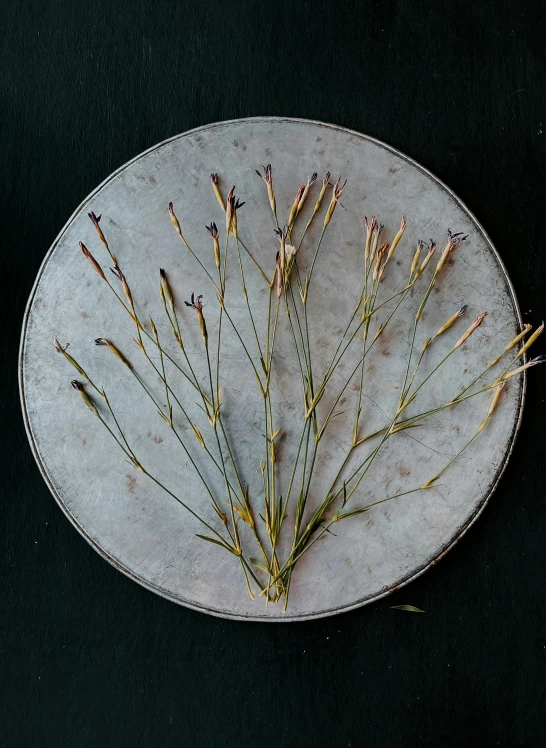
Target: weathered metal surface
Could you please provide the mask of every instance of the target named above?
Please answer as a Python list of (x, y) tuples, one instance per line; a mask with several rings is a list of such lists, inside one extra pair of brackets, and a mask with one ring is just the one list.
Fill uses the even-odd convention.
[[(421, 412), (454, 396), (518, 330), (521, 320), (515, 296), (499, 256), (475, 218), (445, 186), (415, 162), (377, 141), (339, 127), (299, 119), (256, 118), (205, 126), (160, 144), (121, 168), (92, 193), (73, 215), (46, 256), (30, 298), (23, 327), (20, 367), (21, 395), (30, 442), (46, 482), (66, 515), (100, 554), (135, 581), (176, 602), (216, 615), (249, 620), (302, 620), (341, 612), (377, 599), (421, 574), (451, 547), (482, 511), (506, 464), (520, 420), (525, 378), (513, 379), (491, 424), (435, 488), (379, 506), (336, 526), (336, 537), (327, 535), (303, 558), (294, 575), (288, 611), (248, 599), (239, 565), (228, 554), (194, 537), (199, 525), (145, 477), (131, 468), (69, 385), (74, 373), (51, 344), (57, 336), (106, 390), (139, 458), (213, 524), (215, 517), (188, 462), (162, 420), (121, 365), (92, 341), (101, 335), (112, 338), (161, 397), (161, 390), (133, 344), (132, 324), (78, 250), (81, 239), (106, 266), (108, 260), (85, 213), (103, 214), (102, 225), (129, 281), (141, 313), (153, 315), (165, 340), (168, 336), (157, 292), (159, 267), (166, 268), (177, 295), (186, 343), (199, 376), (205, 377), (203, 353), (194, 314), (181, 304), (193, 292), (204, 294), (210, 334), (213, 340), (218, 313), (211, 285), (175, 235), (167, 213), (167, 203), (173, 200), (186, 237), (209, 268), (214, 268), (211, 244), (204, 227), (211, 219), (223, 228), (223, 216), (210, 188), (209, 173), (218, 171), (224, 193), (232, 183), (246, 204), (239, 216), (240, 235), (270, 274), (277, 249), (263, 184), (253, 169), (272, 162), (279, 214), (284, 221), (298, 186), (314, 171), (348, 178), (346, 191), (324, 241), (309, 300), (315, 371), (325, 368), (361, 289), (363, 215), (377, 214), (386, 227), (385, 238), (392, 238), (404, 213), (409, 224), (381, 292), (385, 298), (404, 284), (417, 238), (434, 237), (442, 247), (447, 228), (470, 234), (468, 242), (457, 250), (428, 306), (418, 341), (432, 332), (462, 303), (469, 304), (468, 314), (449, 338), (439, 340), (424, 369), (437, 362), (474, 316), (488, 310), (487, 322), (429, 383), (414, 412)], [(431, 418), (420, 428), (391, 438), (355, 500), (354, 506), (420, 485), (442, 467), (473, 432), (487, 409), (488, 395)], [(226, 330), (222, 379), (225, 418), (235, 446), (235, 455), (255, 503), (260, 495), (259, 461), (262, 445), (262, 406), (255, 380), (232, 333)], [(362, 431), (369, 432), (384, 424), (395, 407), (408, 352), (411, 321), (420, 297), (419, 291), (407, 299), (368, 360)], [(300, 382), (286, 318), (280, 315), (274, 394), (279, 426), (285, 431), (278, 464), (284, 479), (300, 428)], [(346, 452), (357, 394), (352, 385), (319, 455), (311, 499), (316, 505)], [(228, 303), (232, 315), (252, 345), (235, 253), (231, 250)], [(267, 293), (261, 277), (243, 255), (250, 297), (260, 329), (264, 330)], [(354, 346), (341, 364), (334, 381), (340, 386), (356, 362), (360, 346)], [(194, 393), (172, 374), (191, 414), (198, 414)], [(177, 414), (176, 419), (196, 459), (202, 460), (203, 452)], [(318, 224), (302, 247), (300, 263), (306, 267), (317, 237)], [(320, 411), (324, 416), (333, 400), (326, 397)], [(206, 471), (220, 493), (216, 474)], [(315, 187), (303, 220), (314, 202)]]

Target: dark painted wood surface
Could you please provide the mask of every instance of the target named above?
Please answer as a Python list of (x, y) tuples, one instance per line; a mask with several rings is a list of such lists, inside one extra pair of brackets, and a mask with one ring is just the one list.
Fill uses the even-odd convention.
[[(525, 318), (538, 323), (544, 315), (546, 111), (545, 3), (493, 1), (435, 3), (405, 2), (165, 2), (17, 2), (1, 2), (0, 87), (2, 188), (0, 192), (2, 333), (0, 343), (5, 381), (2, 391), (0, 666), (0, 744), (9, 748), (33, 746), (361, 746), (534, 746), (543, 744), (546, 703), (546, 520), (544, 454), (544, 371), (533, 370), (523, 425), (510, 466), (484, 516), (452, 553), (417, 582), (379, 604), (344, 616), (300, 625), (255, 625), (221, 621), (176, 607), (133, 584), (99, 558), (61, 515), (35, 467), (24, 433), (16, 388), (17, 346), (24, 305), (41, 260), (70, 213), (91, 190), (120, 164), (162, 139), (210, 121), (260, 114), (289, 115), (338, 123), (382, 139), (423, 163), (453, 188), (478, 216), (500, 251), (514, 283)], [(427, 610), (424, 616), (391, 610), (389, 606), (407, 602)]]

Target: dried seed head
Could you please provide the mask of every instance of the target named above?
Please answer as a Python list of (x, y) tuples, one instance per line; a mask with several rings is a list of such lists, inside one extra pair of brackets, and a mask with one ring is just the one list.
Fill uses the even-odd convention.
[(219, 181), (217, 172), (210, 174), (213, 190), (218, 201), (223, 211), (225, 211), (224, 201), (219, 188)]
[(69, 342), (63, 347), (60, 343), (56, 337), (54, 341), (54, 346), (58, 353), (61, 353), (64, 357), (78, 372), (82, 376), (87, 379), (90, 379), (85, 371), (71, 355), (67, 353), (67, 349), (69, 346)]
[(525, 323), (523, 329), (513, 340), (508, 343), (504, 349), (504, 353), (505, 352), (516, 346), (519, 341), (523, 339), (532, 328), (530, 324)]
[(539, 355), (525, 364), (511, 371), (504, 375), (501, 381), (505, 381), (533, 366), (546, 362), (546, 355)]
[(520, 350), (517, 357), (522, 357), (526, 352), (533, 344), (536, 340), (542, 333), (544, 329), (544, 321), (534, 332), (525, 343)]
[(332, 192), (332, 196), (327, 212), (325, 216), (323, 228), (325, 229), (330, 222), (334, 212), (335, 208), (338, 203), (343, 207), (339, 199), (343, 193), (347, 180), (341, 185), (341, 178), (340, 176), (333, 186)]
[(106, 277), (101, 267), (87, 248), (81, 241), (79, 244), (82, 252), (86, 258), (87, 258), (94, 269), (104, 281)]
[(76, 380), (72, 380), (71, 384), (74, 389), (79, 392), (83, 400), (86, 405), (95, 415), (99, 415), (98, 411), (95, 405), (89, 396), (84, 389), (84, 385)]
[(107, 346), (118, 359), (131, 370), (133, 368), (131, 364), (127, 359), (115, 345), (109, 339), (103, 338), (96, 338), (95, 341), (95, 345), (100, 346)]
[(478, 316), (453, 347), (453, 351), (465, 343), (465, 342), (476, 329), (481, 326), (484, 320), (488, 313), (484, 312)]

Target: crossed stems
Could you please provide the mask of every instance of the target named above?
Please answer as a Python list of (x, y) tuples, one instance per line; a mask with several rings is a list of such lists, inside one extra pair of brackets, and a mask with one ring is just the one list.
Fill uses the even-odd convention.
[[(270, 587), (275, 583), (277, 590), (276, 600), (284, 590), (287, 598), (292, 568), (296, 562), (333, 523), (341, 519), (368, 510), (371, 506), (423, 489), (421, 487), (387, 498), (368, 506), (343, 512), (339, 509), (328, 525), (324, 525), (324, 513), (343, 491), (342, 507), (343, 509), (363, 478), (381, 447), (389, 436), (413, 425), (419, 419), (474, 396), (494, 386), (490, 385), (466, 397), (461, 397), (462, 393), (450, 402), (405, 421), (398, 421), (399, 416), (414, 398), (424, 382), (409, 396), (410, 389), (422, 359), (422, 353), (408, 387), (406, 387), (418, 318), (416, 320), (400, 404), (390, 426), (375, 433), (386, 432), (378, 445), (336, 493), (331, 493), (340, 477), (348, 458), (344, 462), (325, 499), (312, 517), (304, 532), (300, 533), (301, 524), (310, 485), (318, 444), (333, 416), (333, 412), (344, 390), (355, 372), (351, 376), (335, 402), (322, 427), (318, 429), (315, 408), (323, 394), (327, 384), (343, 355), (360, 329), (364, 326), (362, 357), (357, 366), (361, 366), (361, 384), (352, 444), (349, 452), (372, 436), (357, 440), (358, 421), (360, 414), (364, 364), (365, 357), (394, 314), (421, 273), (413, 275), (404, 289), (376, 307), (375, 303), (380, 281), (391, 253), (387, 254), (387, 261), (380, 267), (381, 273), (374, 272), (370, 292), (367, 287), (373, 260), (377, 252), (378, 230), (373, 236), (371, 246), (367, 240), (364, 287), (360, 299), (339, 343), (331, 363), (324, 376), (315, 395), (313, 382), (307, 313), (307, 301), (311, 277), (326, 228), (324, 225), (315, 251), (309, 273), (303, 285), (295, 256), (284, 266), (283, 281), (286, 312), (290, 325), (300, 370), (306, 415), (284, 503), (281, 496), (277, 506), (275, 502), (275, 435), (270, 395), (270, 383), (274, 344), (278, 318), (280, 293), (277, 297), (272, 336), (271, 331), (272, 282), (270, 287), (265, 356), (262, 350), (247, 295), (239, 244), (243, 246), (238, 237), (236, 229), (231, 231), (236, 241), (243, 293), (247, 306), (261, 363), (266, 379), (264, 384), (259, 376), (251, 355), (225, 307), (225, 284), (229, 231), (226, 237), (222, 273), (219, 266), (219, 286), (179, 232), (184, 243), (203, 269), (216, 288), (220, 304), (220, 313), (225, 312), (253, 368), (263, 396), (266, 426), (265, 442), (266, 446), (266, 467), (264, 478), (264, 495), (266, 507), (266, 526), (271, 543), (271, 561), (269, 561), (257, 534), (257, 538), (261, 548), (269, 578), (265, 589), (268, 599)], [(296, 513), (296, 523), (292, 551), (280, 570), (276, 556), (275, 548), (296, 474), (299, 458), (304, 444), (304, 464), (302, 470), (300, 491)], [(204, 410), (208, 413), (211, 406), (217, 440), (216, 421), (221, 424), (220, 409), (220, 391), (218, 383), (221, 327), (219, 324), (216, 390), (212, 387), (212, 376), (207, 344), (207, 356), (211, 394), (210, 399), (203, 393), (181, 342), (180, 330), (174, 307), (172, 308), (174, 320), (169, 316), (168, 308), (164, 305), (170, 322), (191, 371), (191, 379), (183, 372), (186, 377), (194, 382), (203, 398)], [(385, 322), (380, 325), (370, 346), (366, 346), (370, 320), (379, 309), (397, 296), (401, 296), (400, 300)], [(234, 515), (231, 495), (235, 490), (227, 478), (220, 442), (217, 442), (222, 462), (221, 468), (209, 452), (216, 466), (225, 476), (235, 534), (235, 551), (241, 551)], [(298, 312), (290, 274), (291, 268), (295, 268), (303, 309), (303, 326)], [(170, 411), (169, 395), (172, 391), (166, 380), (163, 363), (163, 351), (157, 335), (153, 336), (160, 354), (162, 373), (152, 364), (165, 385), (167, 404)], [(360, 323), (341, 352), (339, 351), (345, 340), (352, 323), (361, 306), (363, 310)], [(138, 335), (141, 342), (140, 330), (145, 332), (139, 322), (133, 304), (128, 308), (116, 292), (112, 289), (122, 304), (133, 318), (137, 326)], [(223, 425), (222, 431), (228, 447), (242, 496), (246, 496), (230, 450)], [(315, 435), (307, 478), (306, 473), (309, 452), (309, 444), (312, 427)], [(419, 317), (438, 274), (436, 271), (420, 308)], [(347, 486), (367, 464), (363, 473), (347, 494)], [(298, 249), (316, 213), (316, 208), (305, 228)], [(298, 211), (285, 235), (290, 237)], [(296, 330), (293, 325), (289, 301), (296, 321)], [(486, 372), (482, 372), (468, 387), (472, 385)], [(321, 527), (320, 534), (312, 536)], [(275, 225), (279, 225), (274, 212)], [(254, 258), (246, 251), (257, 266)], [(444, 359), (429, 376), (443, 363)], [(398, 234), (394, 241), (400, 240)], [(259, 569), (263, 567), (255, 562)], [(250, 510), (247, 499), (246, 506)]]

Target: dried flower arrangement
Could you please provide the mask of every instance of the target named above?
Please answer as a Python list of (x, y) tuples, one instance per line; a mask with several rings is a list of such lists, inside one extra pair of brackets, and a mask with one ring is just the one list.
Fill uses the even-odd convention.
[[(206, 374), (200, 377), (185, 344), (175, 297), (165, 270), (159, 270), (159, 293), (164, 313), (183, 361), (168, 351), (151, 316), (146, 322), (138, 310), (127, 280), (101, 228), (101, 217), (88, 213), (112, 265), (110, 277), (82, 242), (81, 251), (133, 322), (136, 343), (161, 387), (160, 393), (153, 390), (126, 355), (108, 338), (96, 338), (96, 345), (108, 348), (138, 383), (176, 439), (196, 473), (215, 514), (206, 514), (201, 501), (187, 501), (165, 485), (143, 458), (134, 451), (105, 392), (59, 341), (54, 341), (57, 350), (82, 378), (71, 383), (131, 464), (189, 512), (205, 529), (197, 536), (235, 557), (240, 565), (250, 597), (263, 597), (266, 604), (283, 600), (286, 609), (294, 569), (304, 554), (339, 521), (365, 513), (376, 505), (429, 489), (476, 439), (494, 413), (508, 380), (546, 359), (543, 355), (526, 362), (525, 354), (543, 331), (544, 323), (533, 332), (527, 323), (456, 396), (411, 417), (406, 412), (428, 381), (484, 322), (487, 312), (480, 313), (426, 376), (421, 376), (422, 363), (437, 339), (447, 334), (468, 311), (464, 304), (418, 345), (418, 333), (425, 308), (450, 256), (468, 237), (448, 231), (446, 242), (434, 266), (435, 243), (419, 241), (412, 257), (405, 285), (387, 299), (381, 299), (381, 285), (407, 224), (404, 217), (391, 243), (381, 241), (383, 226), (373, 217), (364, 219), (362, 288), (330, 362), (319, 377), (314, 366), (313, 339), (309, 332), (308, 301), (323, 239), (346, 187), (339, 178), (332, 186), (328, 172), (320, 182), (315, 172), (298, 190), (285, 224), (279, 223), (271, 164), (256, 172), (265, 184), (278, 246), (269, 276), (239, 236), (238, 214), (243, 205), (231, 187), (224, 200), (217, 174), (211, 174), (212, 188), (225, 217), (224, 238), (214, 221), (206, 228), (213, 245), (211, 253), (197, 253), (186, 240), (172, 203), (168, 207), (169, 217), (181, 242), (211, 284), (218, 303), (215, 341), (209, 337), (202, 295), (191, 294), (185, 305), (196, 317), (202, 339), (202, 358), (206, 363)], [(422, 424), (425, 419), (491, 390), (492, 396), (474, 434), (441, 469), (420, 485), (364, 504), (355, 503), (358, 490), (383, 446), (392, 436)], [(263, 437), (259, 460), (263, 488), (259, 495), (251, 496), (248, 483), (238, 467), (222, 400), (221, 375), (223, 325), (229, 325), (239, 343), (241, 355), (253, 372), (263, 407)], [(366, 358), (406, 298), (425, 276), (429, 277), (413, 320), (409, 352), (396, 406), (385, 426), (371, 434), (361, 435)], [(278, 447), (283, 428), (273, 409), (271, 393), (275, 383), (275, 348), (281, 328), (281, 309), (298, 364), (302, 395), (301, 428), (295, 454), (282, 456), (290, 466), (284, 483), (278, 469)], [(347, 452), (331, 484), (317, 497), (311, 485), (320, 450), (344, 392), (356, 378), (358, 395)], [(234, 256), (252, 334), (248, 341), (237, 327), (226, 299), (228, 257)], [(246, 290), (244, 256), (266, 285), (268, 302), (265, 335), (260, 337), (254, 309)], [(175, 389), (170, 372), (173, 367), (197, 396), (203, 418), (199, 424)], [(333, 376), (349, 348), (359, 346), (358, 362), (341, 388), (333, 392)], [(309, 257), (305, 275), (298, 262), (310, 225), (319, 223), (323, 204), (327, 204), (318, 240)], [(317, 182), (318, 190), (313, 209), (297, 241), (295, 236), (302, 209)], [(355, 467), (349, 462), (367, 442), (374, 445)], [(212, 485), (208, 470), (221, 475), (222, 493)], [(318, 407), (328, 393), (333, 403), (322, 416)], [(281, 532), (291, 536), (283, 556), (280, 550)], [(493, 376), (491, 370), (506, 356), (506, 366)], [(187, 442), (188, 432), (196, 440), (192, 449)], [(179, 416), (190, 429), (185, 433), (179, 423)], [(490, 382), (478, 384), (489, 373)], [(201, 457), (194, 455), (197, 444)]]

